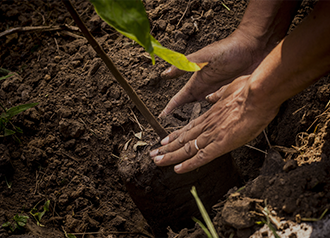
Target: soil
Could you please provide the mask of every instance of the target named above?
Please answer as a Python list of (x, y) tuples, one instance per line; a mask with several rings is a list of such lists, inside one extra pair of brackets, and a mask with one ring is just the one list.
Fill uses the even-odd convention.
[[(81, 237), (153, 237), (151, 229), (128, 193), (118, 169), (123, 160), (121, 153), (136, 134), (142, 131), (142, 141), (153, 133), (151, 129), (81, 33), (73, 31), (34, 31), (29, 32), (19, 32), (0, 38), (0, 76), (8, 75), (8, 70), (14, 74), (0, 82), (0, 101), (7, 108), (25, 103), (40, 102), (37, 106), (22, 113), (12, 119), (13, 124), (23, 129), (23, 134), (17, 135), (21, 143), (11, 137), (0, 138), (0, 224), (13, 220), (16, 213), (30, 216), (24, 229), (13, 232), (0, 227), (0, 237), (65, 237), (66, 232)], [(243, 146), (231, 153), (242, 174), (245, 186), (238, 191), (238, 187), (233, 187), (215, 204), (205, 204), (214, 208), (210, 213), (220, 237), (248, 237), (262, 226), (254, 224), (262, 219), (262, 207), (267, 205), (272, 217), (298, 222), (307, 218), (317, 218), (329, 207), (330, 197), (329, 160), (330, 152), (329, 148), (330, 136), (328, 131), (330, 83), (327, 76), (283, 104), (278, 115), (268, 127), (266, 133), (273, 149), (270, 149), (263, 133), (249, 144), (268, 153), (266, 157), (264, 153)], [(205, 0), (144, 0), (151, 25), (152, 33), (164, 46), (185, 54), (192, 53), (213, 42), (224, 38), (234, 31), (243, 15), (248, 1), (224, 1), (231, 11), (223, 7), (221, 1)], [(159, 74), (170, 65), (157, 58), (154, 67), (150, 58), (141, 47), (117, 33), (100, 19), (89, 2), (84, 0), (76, 0), (73, 4), (87, 26), (154, 115), (158, 115), (173, 95), (186, 83), (191, 73), (174, 80), (162, 80)], [(12, 27), (75, 25), (63, 4), (57, 1), (25, 0), (4, 1), (0, 8), (0, 33)], [(193, 118), (205, 112), (210, 106), (205, 101), (184, 105), (162, 122), (169, 132), (186, 124)], [(168, 229), (168, 237), (206, 237), (202, 230), (197, 226)], [(304, 1), (290, 27), (290, 31), (313, 9), (315, 1)], [(48, 199), (51, 205), (40, 221), (43, 226), (38, 226), (30, 211), (34, 208), (41, 212)], [(279, 228), (283, 230), (289, 227), (289, 222)], [(171, 216), (173, 221), (180, 218)], [(261, 236), (269, 236), (264, 231)], [(296, 237), (293, 232), (289, 237)]]

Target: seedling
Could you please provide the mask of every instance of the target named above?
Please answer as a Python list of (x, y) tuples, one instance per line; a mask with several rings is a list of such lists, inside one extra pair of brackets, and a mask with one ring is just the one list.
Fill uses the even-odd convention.
[(205, 226), (201, 221), (194, 217), (192, 218), (195, 222), (199, 224), (205, 233), (207, 234), (208, 238), (218, 238), (218, 235), (208, 214), (206, 210), (198, 196), (195, 186), (193, 186), (191, 190), (191, 192), (195, 199), (199, 209), (205, 222), (207, 226), (207, 229)]
[(31, 209), (30, 213), (34, 218), (36, 221), (38, 226), (42, 227), (45, 226), (40, 223), (42, 218), (47, 211), (49, 211), (49, 208), (50, 200), (47, 200), (44, 205), (43, 207), (43, 211), (41, 212), (39, 212), (33, 213), (38, 210), (37, 209), (36, 207), (39, 203), (36, 204), (34, 208)]
[[(191, 62), (182, 54), (170, 50), (164, 47), (155, 39), (150, 34), (150, 28), (148, 18), (141, 0), (125, 0), (127, 1), (115, 0), (102, 1), (100, 0), (91, 0), (97, 13), (111, 26), (124, 35), (140, 44), (151, 56), (153, 64), (155, 61), (154, 56), (155, 54), (182, 70), (189, 71), (198, 71), (208, 63), (195, 63)], [(113, 75), (126, 92), (130, 98), (135, 104), (138, 109), (161, 139), (166, 137), (168, 133), (165, 130), (159, 123), (126, 80), (121, 74), (111, 60), (105, 53), (101, 47), (96, 41), (84, 24), (75, 10), (70, 1), (62, 0), (78, 26), (91, 45), (107, 66)]]
[(161, 45), (150, 33), (150, 27), (148, 18), (143, 4), (141, 0), (128, 0), (124, 1), (120, 0), (109, 0), (105, 1), (101, 0), (90, 0), (99, 16), (112, 27), (120, 33), (141, 45), (151, 56), (153, 64), (155, 63), (155, 59), (154, 55), (156, 55), (173, 65), (182, 70), (189, 71), (199, 71), (206, 63), (194, 63), (189, 61), (184, 55), (166, 48)]
[[(37, 103), (33, 103), (25, 104), (13, 107), (9, 109), (6, 109), (0, 101), (0, 107), (2, 108), (3, 112), (0, 116), (0, 137), (4, 137), (8, 136), (13, 135), (16, 140), (20, 141), (17, 136), (14, 135), (16, 132), (21, 133), (23, 133), (22, 129), (17, 126), (13, 125), (11, 121), (12, 117), (24, 111), (37, 105), (39, 104)], [(0, 80), (1, 80), (5, 79), (11, 76), (12, 74), (1, 77)]]
[(262, 218), (261, 221), (256, 222), (257, 226), (258, 225), (266, 224), (272, 232), (275, 238), (280, 238), (280, 236), (276, 233), (276, 229), (273, 225), (270, 220), (270, 212), (267, 206), (267, 202), (265, 200), (265, 206), (262, 211), (263, 215), (264, 214), (266, 218), (266, 220)]
[(17, 229), (22, 230), (26, 224), (27, 223), (27, 219), (29, 219), (29, 217), (28, 216), (20, 215), (16, 214), (13, 219), (14, 221), (12, 223), (9, 221), (2, 224), (2, 228), (9, 229), (13, 232)]
[(11, 189), (12, 185), (12, 182), (8, 182), (6, 176), (5, 177), (5, 181), (8, 188)]

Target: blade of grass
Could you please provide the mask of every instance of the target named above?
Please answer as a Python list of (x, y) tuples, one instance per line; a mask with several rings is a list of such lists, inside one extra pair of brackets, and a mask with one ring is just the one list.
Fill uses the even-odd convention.
[(217, 234), (212, 222), (206, 210), (198, 196), (197, 191), (194, 185), (191, 190), (191, 192), (195, 199), (199, 209), (206, 224), (213, 238), (218, 238), (218, 234)]

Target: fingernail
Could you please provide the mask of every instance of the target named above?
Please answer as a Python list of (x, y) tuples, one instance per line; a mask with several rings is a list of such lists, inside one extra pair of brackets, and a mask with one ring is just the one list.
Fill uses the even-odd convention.
[(175, 166), (174, 169), (175, 171), (179, 171), (181, 169), (182, 165), (183, 164), (179, 164)]
[(162, 118), (164, 116), (165, 112), (163, 111), (159, 114), (158, 118)]
[(208, 95), (205, 97), (206, 100), (209, 101), (209, 98), (214, 94), (212, 93)]
[(164, 155), (159, 155), (161, 156), (156, 156), (154, 159), (155, 164), (156, 163), (159, 162), (163, 159)]
[(159, 151), (159, 149), (157, 149), (150, 152), (150, 157), (153, 157), (157, 155)]
[(163, 145), (165, 145), (169, 143), (169, 137), (168, 136), (162, 140), (161, 143)]
[(162, 78), (167, 77), (167, 73), (168, 75), (172, 70), (171, 66), (170, 68), (167, 69), (161, 73), (161, 77), (164, 77)]

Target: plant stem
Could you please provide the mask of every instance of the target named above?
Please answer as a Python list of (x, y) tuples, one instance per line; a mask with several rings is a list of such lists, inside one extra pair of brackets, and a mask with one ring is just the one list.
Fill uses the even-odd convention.
[(165, 138), (168, 134), (165, 130), (159, 123), (139, 97), (134, 90), (128, 83), (127, 81), (121, 74), (111, 60), (104, 51), (91, 34), (82, 21), (74, 8), (69, 0), (62, 0), (68, 10), (76, 23), (88, 41), (91, 45), (107, 66), (113, 75), (126, 92), (130, 98), (135, 104), (138, 109), (156, 132), (161, 138), (161, 139)]

